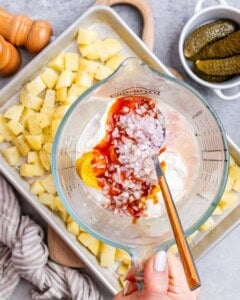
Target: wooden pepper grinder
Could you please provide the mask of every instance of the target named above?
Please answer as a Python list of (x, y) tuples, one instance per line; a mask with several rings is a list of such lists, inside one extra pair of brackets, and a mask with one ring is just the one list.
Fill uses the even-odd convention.
[(32, 20), (28, 17), (24, 15), (16, 15), (9, 13), (0, 7), (0, 34), (7, 40), (13, 44), (17, 46), (25, 46), (28, 51), (32, 53), (36, 53), (40, 51), (49, 43), (52, 32), (52, 28), (50, 24), (46, 21), (40, 20)]
[(0, 35), (0, 76), (4, 76), (3, 77), (11, 75), (16, 72), (19, 68), (21, 64), (21, 56), (19, 50), (12, 45), (12, 44), (8, 42)]

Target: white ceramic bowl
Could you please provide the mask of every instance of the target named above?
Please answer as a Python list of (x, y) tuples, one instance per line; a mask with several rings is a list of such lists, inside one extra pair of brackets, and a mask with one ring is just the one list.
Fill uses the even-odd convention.
[[(202, 6), (205, 1), (203, 0), (199, 0), (196, 5), (195, 9), (195, 13), (186, 24), (183, 29), (180, 36), (179, 43), (179, 51), (180, 59), (184, 68), (189, 75), (193, 79), (204, 86), (210, 88), (215, 92), (217, 96), (224, 100), (233, 100), (240, 97), (240, 89), (237, 89), (236, 93), (236, 87), (240, 87), (240, 76), (236, 75), (232, 78), (222, 83), (211, 83), (200, 78), (193, 72), (191, 68), (192, 62), (186, 59), (183, 52), (183, 48), (185, 40), (192, 31), (196, 28), (206, 23), (208, 23), (217, 19), (228, 19), (232, 20), (238, 24), (240, 29), (240, 10), (230, 6), (223, 0), (217, 0), (218, 5), (209, 7), (202, 9)], [(232, 94), (225, 94), (223, 90), (228, 90)], [(233, 91), (235, 92), (231, 92), (231, 88)]]

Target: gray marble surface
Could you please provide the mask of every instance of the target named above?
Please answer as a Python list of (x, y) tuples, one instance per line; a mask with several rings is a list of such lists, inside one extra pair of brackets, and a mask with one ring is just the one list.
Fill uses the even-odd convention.
[[(196, 1), (190, 0), (148, 0), (153, 12), (155, 23), (155, 45), (154, 52), (165, 65), (173, 67), (183, 74), (185, 80), (199, 91), (215, 109), (219, 115), (222, 121), (228, 135), (240, 146), (239, 122), (240, 110), (240, 99), (228, 102), (223, 101), (216, 97), (212, 91), (199, 85), (191, 80), (184, 71), (181, 65), (178, 54), (178, 41), (181, 30), (188, 19), (192, 16)], [(239, 240), (240, 232), (240, 226), (238, 226), (213, 249), (204, 256), (197, 264), (202, 283), (201, 299), (208, 300), (236, 300), (240, 299), (240, 287), (239, 283), (240, 265), (240, 244)], [(0, 0), (0, 6), (14, 13), (24, 13), (29, 15), (33, 18), (43, 18), (47, 19), (52, 23), (54, 30), (54, 36), (57, 37), (69, 25), (73, 22), (88, 8), (93, 4), (93, 1), (66, 0), (10, 1)], [(141, 33), (142, 21), (140, 15), (132, 8), (120, 5), (114, 8), (137, 34)], [(31, 285), (23, 281), (21, 281), (11, 298), (12, 300), (19, 299), (30, 300), (30, 293)], [(23, 205), (24, 212), (30, 213), (34, 219), (44, 226), (44, 223), (30, 207)], [(21, 49), (23, 60), (23, 66), (27, 64), (33, 57), (33, 55), (29, 55), (25, 50)], [(228, 0), (229, 4), (234, 6), (240, 8), (240, 0)], [(0, 79), (0, 88), (4, 86), (10, 79)], [(216, 3), (216, 1), (205, 1), (208, 6)], [(107, 299), (112, 297), (106, 296)]]

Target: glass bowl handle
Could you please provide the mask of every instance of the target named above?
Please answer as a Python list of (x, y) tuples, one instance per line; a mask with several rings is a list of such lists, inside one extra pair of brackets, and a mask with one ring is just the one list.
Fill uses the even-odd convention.
[(222, 99), (227, 101), (234, 100), (238, 99), (240, 96), (240, 91), (237, 92), (237, 93), (230, 95), (226, 95), (223, 93), (224, 89), (220, 90), (222, 89), (213, 89), (214, 93), (219, 97)]
[[(206, 0), (198, 0), (195, 7), (194, 12), (195, 15), (197, 13), (204, 8), (203, 7), (204, 2), (208, 1)], [(224, 0), (216, 0), (216, 2), (220, 5), (228, 5), (228, 3)]]

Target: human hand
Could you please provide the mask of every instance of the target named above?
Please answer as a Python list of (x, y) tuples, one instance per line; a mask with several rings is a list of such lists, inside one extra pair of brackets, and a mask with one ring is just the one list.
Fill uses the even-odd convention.
[(134, 272), (131, 270), (127, 276), (127, 283), (125, 289), (117, 294), (114, 298), (114, 300), (195, 300), (199, 298), (199, 289), (194, 291), (190, 291), (188, 286), (183, 268), (180, 260), (173, 254), (160, 251), (146, 263), (144, 270), (144, 290), (140, 292), (137, 291), (136, 283), (135, 281)]

